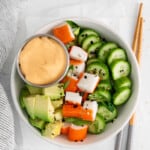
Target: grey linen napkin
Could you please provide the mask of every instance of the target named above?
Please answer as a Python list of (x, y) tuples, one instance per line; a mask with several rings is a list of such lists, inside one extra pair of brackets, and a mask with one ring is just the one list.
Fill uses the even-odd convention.
[[(4, 64), (7, 57), (9, 53), (12, 48), (13, 44), (14, 43), (17, 30), (18, 11), (19, 1), (21, 0), (0, 0), (0, 73), (2, 70), (3, 64)], [(3, 87), (2, 88), (1, 81), (0, 82), (0, 150), (10, 150), (14, 149), (15, 144), (14, 126), (14, 121), (13, 116), (9, 103), (8, 99)]]

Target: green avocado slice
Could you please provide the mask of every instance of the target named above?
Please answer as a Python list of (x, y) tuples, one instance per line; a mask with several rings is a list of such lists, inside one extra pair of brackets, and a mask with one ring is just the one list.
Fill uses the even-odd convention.
[(26, 96), (28, 97), (23, 97), (23, 101), (27, 112), (29, 116), (33, 119), (35, 119), (35, 112), (34, 114), (35, 106), (35, 96)]
[(53, 122), (54, 120), (54, 108), (52, 104), (49, 96), (41, 95), (36, 95), (35, 108), (35, 116), (38, 118), (48, 122)]

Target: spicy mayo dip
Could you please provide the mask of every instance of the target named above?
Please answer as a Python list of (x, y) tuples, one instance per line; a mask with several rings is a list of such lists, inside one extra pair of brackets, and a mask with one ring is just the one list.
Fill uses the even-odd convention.
[(54, 39), (47, 36), (38, 36), (40, 37), (35, 37), (28, 41), (25, 45), (21, 51), (19, 55), (18, 62), (19, 60), (19, 67), (22, 74), (27, 81), (33, 84), (40, 85), (44, 85), (52, 83), (59, 79), (65, 73), (67, 64), (67, 57), (66, 52), (64, 48), (59, 42)]

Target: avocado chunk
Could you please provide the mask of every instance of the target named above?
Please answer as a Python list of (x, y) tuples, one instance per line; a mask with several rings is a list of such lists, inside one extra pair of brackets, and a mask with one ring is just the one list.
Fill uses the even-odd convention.
[(64, 96), (64, 91), (63, 84), (55, 84), (54, 86), (46, 87), (48, 88), (43, 88), (43, 94), (48, 96), (52, 99), (50, 100), (54, 100), (59, 99)]
[(35, 87), (30, 85), (26, 84), (27, 89), (28, 89), (30, 94), (42, 94), (42, 88)]
[(60, 135), (61, 131), (62, 123), (63, 122), (57, 121), (53, 123), (49, 123), (45, 126), (45, 130), (42, 131), (42, 135), (46, 137), (51, 138), (51, 139), (56, 137), (56, 136)]
[(54, 116), (55, 120), (60, 121), (62, 121), (63, 117), (62, 113), (62, 109), (57, 109), (54, 114)]
[(53, 106), (54, 106), (54, 109), (60, 108), (61, 107), (63, 103), (63, 99), (58, 99), (60, 100), (55, 100), (51, 101)]
[(23, 97), (29, 96), (30, 94), (27, 88), (28, 87), (23, 87), (20, 92), (19, 99), (21, 107), (21, 108), (25, 108), (25, 105), (23, 101)]
[(28, 97), (23, 97), (23, 101), (27, 112), (29, 116), (33, 119), (35, 119), (35, 111), (34, 113), (35, 107), (35, 96), (26, 96)]
[(45, 121), (42, 120), (37, 118), (35, 119), (29, 118), (29, 121), (31, 125), (39, 129), (43, 129), (45, 125)]
[(35, 116), (38, 118), (48, 122), (53, 122), (54, 120), (54, 108), (49, 97), (50, 96), (40, 95), (36, 95), (35, 108)]

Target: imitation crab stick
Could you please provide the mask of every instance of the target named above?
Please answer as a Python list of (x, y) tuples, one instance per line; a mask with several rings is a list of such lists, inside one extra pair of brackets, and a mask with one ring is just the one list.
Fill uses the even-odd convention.
[(72, 64), (74, 68), (73, 69), (73, 73), (77, 75), (77, 76), (81, 76), (79, 75), (84, 72), (85, 68), (85, 62), (83, 61), (71, 59), (70, 62), (71, 66)]
[(81, 118), (82, 109), (83, 109), (81, 105), (66, 104), (65, 105), (64, 103), (62, 110), (63, 116), (66, 117), (74, 117)]
[(77, 87), (78, 79), (74, 78), (75, 77), (66, 76), (62, 81), (62, 83), (67, 84), (65, 90), (66, 91), (76, 92), (77, 91)]
[(87, 52), (86, 52), (81, 48), (77, 46), (72, 46), (70, 50), (70, 54), (69, 52), (71, 58), (76, 60), (85, 61), (86, 61), (88, 56)]
[(65, 102), (68, 102), (73, 104), (77, 104), (81, 105), (82, 100), (82, 96), (79, 95), (81, 94), (74, 92), (66, 92), (65, 97)]
[[(97, 103), (93, 101), (94, 102), (87, 102), (85, 101), (83, 105), (83, 107), (80, 105), (67, 104), (63, 105), (63, 107), (62, 112), (64, 117), (74, 117), (82, 119), (88, 121), (94, 121), (96, 116), (97, 108)], [(88, 105), (92, 104), (91, 105), (91, 106)]]
[(66, 23), (65, 23), (61, 25), (56, 27), (52, 30), (54, 35), (55, 36), (59, 39), (64, 43), (65, 43), (65, 44), (70, 42), (74, 40), (75, 38), (75, 37), (72, 31), (70, 26)]
[(70, 126), (70, 123), (68, 123), (64, 122), (62, 127), (61, 130), (61, 134), (66, 134), (64, 135), (68, 134)]
[(100, 80), (100, 77), (96, 75), (88, 73), (84, 73), (80, 79), (77, 85), (79, 90), (81, 91), (89, 93), (93, 93), (93, 92), (97, 86)]
[(73, 124), (72, 123), (69, 129), (68, 135), (68, 139), (71, 141), (75, 141), (75, 142), (79, 141), (83, 141), (86, 137), (87, 136), (87, 132), (88, 126), (86, 125), (82, 126), (78, 126)]

